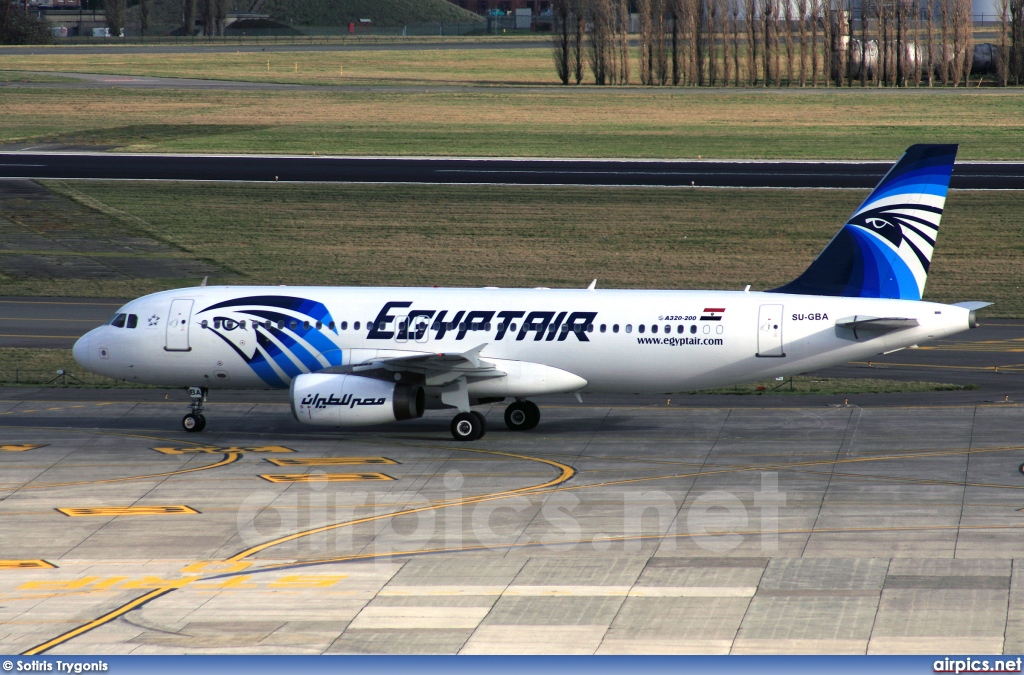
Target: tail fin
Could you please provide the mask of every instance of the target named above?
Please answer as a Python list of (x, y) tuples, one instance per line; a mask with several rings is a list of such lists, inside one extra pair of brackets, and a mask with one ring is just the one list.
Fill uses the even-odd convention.
[(796, 294), (921, 300), (958, 145), (920, 145), (910, 146), (899, 161), (885, 176), (867, 199), (804, 273), (797, 279), (771, 292)]

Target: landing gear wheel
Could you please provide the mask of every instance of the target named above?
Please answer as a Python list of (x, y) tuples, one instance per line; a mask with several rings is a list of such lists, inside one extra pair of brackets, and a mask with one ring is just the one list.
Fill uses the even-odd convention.
[(483, 414), (477, 411), (472, 411), (469, 413), (477, 418), (480, 424), (480, 432), (478, 438), (482, 438), (486, 434), (487, 428), (486, 420)]
[(476, 440), (482, 435), (484, 428), (482, 419), (472, 412), (458, 414), (454, 417), (451, 424), (451, 433), (455, 440), (466, 442)]
[(205, 418), (201, 415), (191, 413), (184, 416), (182, 420), (182, 425), (186, 432), (200, 432), (205, 426)]
[(540, 412), (538, 407), (532, 401), (518, 401), (509, 405), (506, 409), (504, 416), (506, 425), (510, 430), (517, 431), (523, 431), (533, 429), (538, 425), (540, 418)]

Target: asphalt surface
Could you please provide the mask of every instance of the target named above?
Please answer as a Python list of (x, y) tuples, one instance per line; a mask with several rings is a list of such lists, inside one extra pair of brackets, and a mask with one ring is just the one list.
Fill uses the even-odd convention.
[(1020, 404), (826, 407), (788, 396), (786, 408), (737, 407), (737, 401), (771, 397), (718, 397), (715, 406), (607, 405), (596, 400), (543, 402), (541, 425), (527, 433), (505, 429), (502, 405), (481, 406), (489, 431), (476, 443), (453, 444), (448, 432), (451, 412), (429, 411), (422, 419), (355, 429), (310, 428), (295, 422), (284, 399), (239, 401), (226, 392), (210, 399), (204, 433), (186, 434), (179, 425), (187, 406), (158, 392), (60, 391), (59, 398), (42, 399), (34, 389), (0, 388), (0, 652), (75, 655), (216, 653), (705, 654), (1020, 654), (1024, 648), (1024, 521)]
[[(0, 154), (0, 177), (19, 178), (316, 182), (562, 185), (671, 186), (770, 188), (869, 188), (874, 187), (893, 162), (755, 161), (435, 158), (279, 156), (255, 155), (206, 155), (9, 152)], [(1024, 189), (1024, 163), (998, 162), (957, 163), (950, 185), (956, 189)]]

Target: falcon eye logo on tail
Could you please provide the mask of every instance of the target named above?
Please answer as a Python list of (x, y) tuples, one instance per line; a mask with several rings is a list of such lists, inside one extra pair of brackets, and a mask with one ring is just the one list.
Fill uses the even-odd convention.
[(795, 280), (773, 292), (797, 294), (920, 300), (923, 293), (957, 150), (957, 145), (916, 145), (909, 148), (901, 159), (886, 175), (867, 199), (805, 272)]

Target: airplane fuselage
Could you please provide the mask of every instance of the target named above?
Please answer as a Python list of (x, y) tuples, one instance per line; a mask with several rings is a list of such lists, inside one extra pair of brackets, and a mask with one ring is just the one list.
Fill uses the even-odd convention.
[[(633, 393), (670, 393), (716, 387), (814, 370), (903, 348), (968, 330), (970, 311), (961, 307), (919, 301), (720, 291), (295, 287), (235, 287), (191, 287), (148, 295), (124, 305), (122, 326), (109, 324), (93, 330), (76, 345), (75, 358), (90, 370), (119, 380), (165, 386), (252, 389), (286, 388), (298, 374), (416, 354), (464, 353), (485, 344), (479, 355), (505, 373), (504, 377), (469, 382), (472, 397), (543, 394), (561, 391)], [(836, 324), (853, 316), (902, 317), (915, 320), (919, 325), (885, 333), (855, 332)]]

